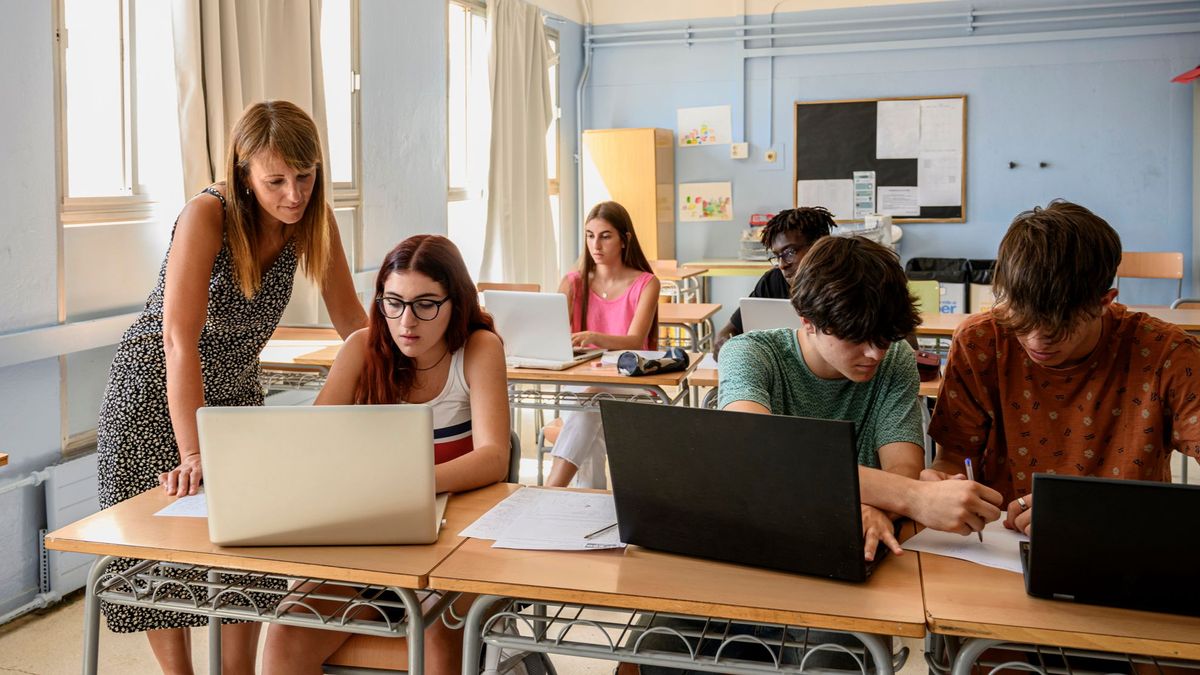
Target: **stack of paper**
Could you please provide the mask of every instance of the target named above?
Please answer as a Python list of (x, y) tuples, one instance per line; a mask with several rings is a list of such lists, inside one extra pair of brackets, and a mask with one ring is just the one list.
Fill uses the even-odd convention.
[(505, 499), (460, 533), (461, 536), (495, 540), (493, 547), (500, 548), (543, 550), (579, 550), (619, 548), (625, 546), (619, 540), (616, 526), (590, 539), (587, 535), (617, 523), (615, 505), (611, 494), (589, 493), (533, 488), (524, 488)]
[(926, 528), (902, 544), (903, 549), (941, 555), (960, 559), (991, 567), (1022, 573), (1022, 568), (1018, 543), (1029, 540), (1027, 536), (1005, 528), (1001, 519), (986, 525), (983, 531), (983, 541), (974, 533), (965, 536)]

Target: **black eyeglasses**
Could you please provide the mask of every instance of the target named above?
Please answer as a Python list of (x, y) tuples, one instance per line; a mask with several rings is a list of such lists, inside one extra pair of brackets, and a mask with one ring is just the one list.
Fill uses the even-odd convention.
[(390, 319), (400, 319), (406, 310), (411, 307), (414, 315), (418, 320), (429, 321), (436, 319), (442, 305), (449, 301), (448, 296), (440, 300), (422, 299), (411, 301), (405, 301), (398, 298), (387, 296), (380, 296), (376, 298), (376, 302), (384, 316)]
[(772, 265), (777, 267), (783, 264), (790, 264), (803, 255), (803, 251), (793, 247), (786, 247), (781, 253), (770, 255), (767, 260)]

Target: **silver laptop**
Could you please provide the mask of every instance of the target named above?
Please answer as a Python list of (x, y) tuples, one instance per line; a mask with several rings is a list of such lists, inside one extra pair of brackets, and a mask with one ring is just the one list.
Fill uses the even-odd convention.
[(544, 293), (488, 290), (483, 292), (483, 304), (495, 320), (496, 328), (505, 345), (506, 364), (510, 367), (562, 370), (602, 355), (603, 349), (577, 349), (572, 347), (567, 297), (560, 293)]
[(742, 323), (744, 332), (784, 328), (797, 329), (801, 327), (801, 320), (790, 301), (785, 299), (757, 298), (742, 298), (739, 302)]
[(200, 407), (197, 419), (211, 542), (224, 546), (303, 545), (427, 544), (436, 541), (442, 514), (435, 497), (432, 411), (426, 405), (360, 405), (350, 406)]

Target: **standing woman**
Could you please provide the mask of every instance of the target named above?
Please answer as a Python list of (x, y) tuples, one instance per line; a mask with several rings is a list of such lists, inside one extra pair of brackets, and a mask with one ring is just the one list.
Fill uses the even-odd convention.
[[(331, 319), (343, 338), (366, 324), (366, 316), (357, 298), (332, 213), (325, 200), (323, 159), (316, 125), (302, 109), (286, 101), (267, 101), (249, 106), (232, 130), (226, 161), (227, 183), (214, 184), (190, 200), (178, 216), (158, 282), (139, 317), (123, 336), (111, 368), (98, 423), (100, 503), (106, 508), (160, 485), (171, 495), (196, 494), (202, 477), (195, 411), (202, 406), (262, 406), (258, 359), (288, 303), (298, 265), (320, 287)], [(208, 625), (205, 617), (104, 603), (103, 610), (113, 632), (145, 632), (163, 673), (192, 673), (188, 627)], [(223, 666), (226, 673), (253, 673), (259, 623), (230, 623), (223, 627)]]
[[(567, 294), (573, 345), (579, 347), (592, 346), (610, 350), (651, 350), (657, 348), (658, 338), (657, 312), (660, 284), (640, 247), (628, 211), (617, 202), (609, 201), (595, 205), (585, 220), (586, 246), (580, 257), (579, 269), (565, 275), (558, 291)], [(598, 410), (564, 414), (564, 426), (552, 450), (553, 464), (546, 485), (564, 487), (574, 480), (577, 487), (606, 488), (605, 464), (606, 448)]]

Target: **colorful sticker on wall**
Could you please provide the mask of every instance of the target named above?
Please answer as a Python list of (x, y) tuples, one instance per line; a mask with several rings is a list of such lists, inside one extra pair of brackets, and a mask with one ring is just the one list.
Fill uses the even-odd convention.
[(681, 108), (677, 110), (678, 142), (680, 147), (705, 145), (726, 144), (731, 143), (731, 108), (727, 105), (695, 108)]
[(716, 183), (695, 183), (679, 185), (679, 221), (728, 221), (733, 219), (733, 214), (730, 182), (718, 182)]

